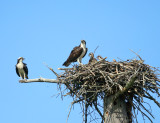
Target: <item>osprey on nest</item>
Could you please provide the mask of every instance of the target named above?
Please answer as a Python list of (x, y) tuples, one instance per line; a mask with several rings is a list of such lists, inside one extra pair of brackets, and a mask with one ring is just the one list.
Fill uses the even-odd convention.
[(28, 79), (28, 71), (27, 64), (23, 63), (24, 58), (23, 57), (19, 57), (17, 60), (16, 68), (16, 72), (19, 77), (21, 77), (21, 79), (26, 79), (24, 78)]
[(104, 58), (102, 56), (98, 55), (97, 58), (98, 60), (102, 60)]
[(82, 58), (86, 55), (88, 49), (86, 47), (86, 41), (85, 40), (81, 40), (81, 44), (78, 46), (73, 48), (73, 49), (70, 54), (68, 58), (64, 63), (63, 65), (67, 67), (73, 62), (77, 62), (76, 61), (80, 64), (83, 64), (81, 62)]
[(94, 54), (91, 52), (90, 54), (89, 52), (90, 59), (88, 64), (93, 64), (98, 61), (94, 58)]

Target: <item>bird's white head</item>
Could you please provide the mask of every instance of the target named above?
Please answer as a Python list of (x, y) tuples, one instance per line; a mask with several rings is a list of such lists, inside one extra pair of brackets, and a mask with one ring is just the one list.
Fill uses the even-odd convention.
[(81, 40), (81, 47), (86, 47), (86, 41), (85, 40)]
[(92, 52), (90, 53), (89, 54), (90, 57), (94, 57), (94, 55)]
[(103, 58), (99, 55), (98, 54), (97, 59), (102, 60)]
[(22, 57), (20, 57), (17, 59), (17, 63), (21, 62), (25, 59)]
[(85, 40), (81, 40), (82, 45), (83, 44), (86, 44), (86, 41)]

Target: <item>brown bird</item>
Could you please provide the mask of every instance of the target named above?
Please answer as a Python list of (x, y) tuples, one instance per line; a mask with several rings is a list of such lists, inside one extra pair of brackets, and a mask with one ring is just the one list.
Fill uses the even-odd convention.
[(98, 55), (97, 58), (98, 60), (102, 60), (104, 58), (102, 56)]
[(21, 77), (21, 79), (28, 79), (28, 71), (27, 64), (25, 63), (23, 63), (24, 58), (23, 57), (19, 57), (17, 60), (16, 68), (16, 72), (19, 77)]
[(81, 44), (78, 46), (73, 48), (73, 49), (70, 54), (68, 58), (63, 64), (64, 66), (68, 67), (72, 62), (76, 62), (76, 60), (79, 64), (83, 64), (81, 62), (82, 59), (86, 54), (88, 50), (86, 47), (86, 41), (85, 40), (81, 40)]
[(94, 58), (94, 54), (91, 52), (90, 54), (89, 52), (90, 59), (88, 64), (92, 64), (98, 61)]

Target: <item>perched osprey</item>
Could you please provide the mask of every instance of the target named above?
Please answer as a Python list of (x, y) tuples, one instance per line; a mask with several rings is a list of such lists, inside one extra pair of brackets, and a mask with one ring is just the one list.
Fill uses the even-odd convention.
[(91, 52), (90, 54), (89, 52), (90, 59), (88, 64), (92, 64), (98, 61), (94, 58), (94, 54)]
[(73, 49), (70, 54), (68, 58), (64, 63), (63, 65), (67, 67), (73, 62), (77, 62), (76, 61), (80, 64), (83, 64), (81, 62), (82, 58), (86, 55), (88, 49), (86, 47), (86, 41), (85, 40), (81, 40), (81, 44), (78, 46), (73, 48)]
[(26, 79), (24, 78), (28, 79), (28, 71), (27, 64), (23, 63), (24, 58), (23, 57), (19, 57), (17, 60), (16, 68), (16, 72), (19, 77), (21, 77), (21, 79)]
[(103, 56), (102, 58), (99, 54), (97, 57), (98, 60), (102, 60), (103, 58)]

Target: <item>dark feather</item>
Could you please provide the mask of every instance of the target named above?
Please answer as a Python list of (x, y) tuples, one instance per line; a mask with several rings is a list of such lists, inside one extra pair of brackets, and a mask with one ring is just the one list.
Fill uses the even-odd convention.
[(20, 77), (17, 66), (16, 67), (16, 72), (19, 77)]
[(69, 66), (71, 62), (76, 62), (78, 57), (80, 56), (83, 51), (83, 50), (84, 49), (79, 46), (75, 47), (74, 48), (71, 52), (68, 58), (64, 63), (63, 65), (67, 67), (68, 66)]
[(26, 78), (28, 79), (28, 71), (27, 64), (26, 63), (22, 63), (24, 64), (24, 70), (26, 74)]
[(94, 58), (94, 54), (92, 53), (88, 54), (90, 55), (89, 64), (93, 64), (94, 63), (98, 61)]
[(96, 63), (98, 61), (94, 58), (90, 58), (89, 63), (89, 64), (94, 63)]

